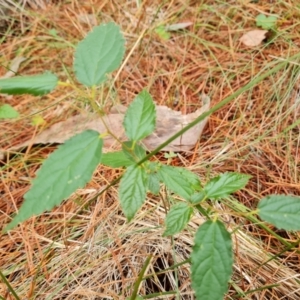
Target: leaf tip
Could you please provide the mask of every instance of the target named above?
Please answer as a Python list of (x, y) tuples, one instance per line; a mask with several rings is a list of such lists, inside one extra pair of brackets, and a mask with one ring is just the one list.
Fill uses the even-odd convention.
[(11, 230), (19, 224), (19, 222), (15, 219), (14, 219), (3, 228), (5, 229), (2, 229), (2, 233), (5, 234), (9, 231)]

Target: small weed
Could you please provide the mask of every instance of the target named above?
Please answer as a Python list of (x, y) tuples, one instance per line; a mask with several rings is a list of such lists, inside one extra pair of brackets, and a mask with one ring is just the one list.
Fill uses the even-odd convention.
[(265, 30), (274, 30), (276, 29), (277, 17), (275, 16), (267, 16), (263, 14), (259, 14), (256, 18), (256, 24), (259, 28), (260, 27)]
[[(124, 214), (130, 222), (145, 202), (148, 192), (158, 194), (162, 184), (173, 195), (179, 198), (170, 208), (166, 216), (164, 236), (173, 236), (185, 229), (193, 216), (200, 212), (207, 220), (199, 226), (194, 238), (194, 246), (190, 257), (191, 265), (191, 280), (197, 299), (221, 299), (226, 292), (233, 269), (233, 246), (230, 231), (221, 220), (217, 210), (204, 208), (207, 201), (219, 201), (225, 204), (228, 197), (246, 186), (251, 176), (234, 172), (227, 172), (214, 177), (206, 183), (201, 182), (197, 175), (185, 168), (172, 166), (148, 160), (166, 145), (200, 122), (206, 117), (219, 109), (246, 90), (253, 88), (257, 83), (285, 66), (285, 61), (259, 76), (243, 87), (200, 116), (151, 152), (147, 154), (141, 142), (156, 129), (156, 108), (151, 96), (146, 90), (141, 91), (134, 99), (126, 111), (123, 124), (128, 141), (121, 141), (109, 131), (101, 133), (91, 130), (77, 134), (55, 150), (44, 162), (32, 184), (31, 188), (24, 196), (25, 200), (18, 213), (3, 231), (6, 232), (31, 217), (52, 209), (89, 181), (98, 164), (102, 163), (111, 167), (125, 168), (123, 174), (114, 181), (111, 186), (119, 182), (119, 200)], [(115, 23), (108, 23), (94, 28), (78, 45), (75, 52), (74, 69), (77, 79), (85, 88), (83, 89), (70, 82), (60, 82), (57, 76), (49, 72), (39, 75), (9, 78), (0, 80), (0, 91), (9, 94), (18, 94), (45, 95), (58, 86), (72, 88), (85, 96), (94, 110), (99, 113), (99, 119), (103, 121), (104, 107), (107, 103), (97, 104), (98, 87), (106, 80), (107, 73), (114, 71), (120, 66), (125, 51), (123, 34)], [(244, 213), (239, 213), (241, 217), (256, 223), (255, 215), (281, 229), (290, 230), (300, 230), (299, 218), (300, 214), (300, 199), (294, 196), (270, 195), (260, 201), (257, 209)], [(111, 135), (120, 145), (123, 150), (107, 154), (102, 152), (103, 139), (107, 135)], [(143, 279), (144, 270), (140, 276), (130, 299), (142, 299), (142, 296), (137, 296), (138, 286)], [(275, 235), (266, 225), (260, 224), (262, 228)], [(274, 26), (274, 20), (268, 22), (265, 26)], [(175, 157), (171, 152), (166, 158)]]

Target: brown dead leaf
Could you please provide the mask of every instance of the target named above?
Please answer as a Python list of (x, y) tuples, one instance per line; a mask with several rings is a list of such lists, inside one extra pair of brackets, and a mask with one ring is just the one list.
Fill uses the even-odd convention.
[(262, 41), (266, 39), (266, 34), (269, 32), (266, 30), (253, 30), (244, 34), (240, 39), (241, 42), (246, 46), (250, 47), (254, 47), (259, 45), (263, 42)]
[[(103, 123), (97, 114), (92, 114), (78, 115), (61, 122), (55, 124), (35, 137), (33, 140), (29, 140), (15, 146), (5, 151), (0, 152), (0, 159), (3, 159), (6, 153), (17, 150), (24, 147), (35, 144), (62, 143), (76, 134), (88, 129), (95, 130), (101, 133), (107, 132), (104, 122), (111, 132), (121, 141), (125, 141), (126, 138), (123, 127), (124, 112), (126, 108), (122, 106), (116, 106), (111, 109), (111, 113), (103, 117)], [(157, 119), (155, 132), (142, 141), (148, 151), (153, 150), (165, 141), (199, 116), (204, 112), (208, 111), (210, 106), (210, 98), (203, 94), (202, 99), (203, 107), (193, 113), (184, 115), (165, 106), (156, 106)], [(163, 151), (187, 151), (194, 147), (200, 137), (204, 127), (207, 122), (207, 118), (186, 132), (164, 148)], [(104, 139), (104, 150), (105, 152), (118, 148), (115, 139), (108, 135)]]

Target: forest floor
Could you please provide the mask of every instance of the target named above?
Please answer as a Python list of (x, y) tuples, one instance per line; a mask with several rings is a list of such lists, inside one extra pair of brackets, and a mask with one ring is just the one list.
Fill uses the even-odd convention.
[[(210, 203), (228, 225), (235, 230), (233, 236), (235, 261), (234, 272), (225, 299), (300, 299), (300, 232), (287, 232), (268, 225), (271, 231), (267, 232), (240, 215), (241, 207), (255, 210), (261, 198), (270, 194), (300, 195), (300, 59), (288, 59), (300, 51), (300, 5), (290, 0), (280, 1), (222, 1), (216, 0), (182, 1), (67, 0), (50, 2), (43, 8), (27, 5), (23, 10), (17, 9), (0, 25), (0, 77), (5, 75), (13, 59), (21, 56), (27, 59), (19, 66), (18, 75), (40, 74), (49, 69), (63, 81), (73, 76), (73, 61), (75, 45), (96, 25), (113, 21), (120, 26), (126, 41), (126, 63), (116, 79), (114, 72), (104, 90), (108, 101), (128, 106), (136, 94), (146, 88), (158, 105), (165, 105), (184, 114), (193, 112), (201, 106), (201, 94), (207, 94), (211, 100), (211, 107), (242, 88), (254, 78), (284, 61), (288, 62), (285, 67), (257, 83), (255, 87), (241, 93), (228, 104), (211, 115), (199, 141), (191, 151), (178, 153), (174, 158), (166, 158), (163, 152), (156, 155), (158, 160), (194, 171), (204, 183), (214, 176), (226, 172), (238, 172), (252, 176), (247, 187), (220, 203)], [(0, 270), (20, 299), (125, 299), (131, 296), (135, 282), (147, 259), (151, 254), (151, 260), (138, 292), (144, 299), (196, 299), (191, 287), (189, 257), (196, 229), (204, 221), (202, 216), (193, 217), (187, 229), (171, 239), (163, 236), (165, 215), (164, 200), (171, 197), (163, 188), (159, 197), (148, 195), (146, 203), (131, 222), (127, 223), (118, 201), (117, 185), (99, 195), (100, 191), (120, 174), (121, 170), (99, 165), (90, 182), (53, 210), (28, 220), (9, 232), (0, 236)], [(37, 97), (26, 95), (10, 97), (0, 94), (0, 104), (12, 105), (21, 115), (17, 120), (0, 120), (0, 149), (4, 150), (34, 137), (40, 132), (60, 121), (90, 110), (86, 102), (71, 89), (59, 87), (48, 95)], [(5, 226), (20, 206), (33, 178), (45, 158), (54, 151), (57, 145), (32, 145), (26, 149), (4, 159), (0, 166), (0, 229)], [(256, 18), (260, 14), (276, 17), (264, 38), (255, 45), (248, 45), (240, 38), (250, 31), (262, 29)], [(0, 299), (15, 299), (4, 282), (0, 280)]]

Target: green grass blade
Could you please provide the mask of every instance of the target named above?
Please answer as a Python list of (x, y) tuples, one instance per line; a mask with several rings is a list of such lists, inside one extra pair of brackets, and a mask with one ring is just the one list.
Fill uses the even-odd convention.
[(87, 130), (69, 139), (66, 143), (62, 145), (46, 159), (39, 171), (37, 172), (37, 176), (33, 181), (31, 189), (24, 196), (25, 200), (18, 213), (5, 229), (7, 231), (34, 215), (37, 215), (50, 210), (72, 194), (76, 189), (84, 186), (91, 178), (96, 167), (100, 162), (103, 142), (97, 131)]
[[(10, 284), (9, 282), (1, 271), (0, 272), (0, 276), (2, 280), (11, 294), (13, 295), (16, 300), (21, 300), (21, 299), (17, 294), (13, 288)], [(1, 299), (5, 299), (3, 298), (1, 297)]]
[(152, 257), (152, 255), (149, 255), (146, 260), (140, 273), (134, 285), (134, 289), (132, 294), (130, 298), (126, 298), (129, 300), (143, 300), (143, 297), (137, 295), (139, 288), (143, 280), (143, 277), (151, 261)]
[(209, 110), (203, 113), (193, 121), (179, 131), (157, 147), (157, 148), (152, 151), (137, 164), (141, 164), (146, 161), (157, 153), (164, 148), (174, 140), (182, 135), (197, 124), (215, 112), (222, 108), (243, 93), (249, 90), (255, 86), (260, 82), (266, 78), (280, 70), (290, 63), (300, 58), (300, 53), (297, 54), (288, 58), (283, 62), (277, 64), (272, 68), (266, 71), (263, 70), (257, 75), (253, 78), (244, 86), (225, 98), (214, 106)]

